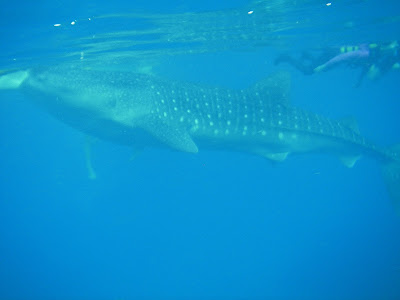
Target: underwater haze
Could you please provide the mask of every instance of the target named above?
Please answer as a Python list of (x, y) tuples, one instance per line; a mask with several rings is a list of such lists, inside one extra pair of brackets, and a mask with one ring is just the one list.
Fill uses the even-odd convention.
[[(205, 148), (198, 143), (198, 154), (176, 147), (145, 147), (139, 151), (134, 146), (118, 144), (101, 136), (88, 136), (84, 129), (71, 125), (62, 111), (53, 116), (32, 101), (31, 95), (17, 89), (3, 89), (0, 78), (0, 299), (342, 299), (400, 299), (400, 215), (393, 197), (382, 176), (380, 155), (364, 155), (353, 165), (326, 153), (307, 153), (303, 155), (263, 156), (253, 151)], [(105, 74), (111, 72), (133, 73), (167, 80), (176, 84), (250, 91), (255, 84), (274, 74), (290, 74), (290, 105), (348, 124), (349, 128), (385, 150), (379, 151), (398, 163), (390, 147), (400, 143), (399, 97), (400, 61), (388, 61), (391, 57), (399, 58), (400, 22), (400, 5), (399, 1), (357, 0), (321, 1), (317, 0), (127, 1), (28, 1), (3, 1), (0, 11), (0, 77), (21, 70), (71, 65)], [(307, 64), (328, 49), (339, 49), (339, 56), (326, 71), (305, 74), (293, 58)], [(364, 69), (363, 45), (368, 45), (370, 53), (379, 47), (378, 60)], [(118, 83), (107, 81), (107, 85), (118, 87)]]

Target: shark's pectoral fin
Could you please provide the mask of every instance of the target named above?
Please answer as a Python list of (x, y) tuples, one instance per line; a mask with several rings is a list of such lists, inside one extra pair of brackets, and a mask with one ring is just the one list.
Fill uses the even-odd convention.
[(164, 143), (174, 149), (185, 152), (192, 153), (198, 153), (198, 148), (187, 131), (175, 128), (169, 127), (165, 127), (163, 128), (157, 128), (150, 133)]
[[(343, 155), (339, 156), (340, 161), (348, 168), (352, 168), (361, 156), (358, 154), (351, 154), (347, 155)], [(359, 128), (356, 120), (352, 117), (348, 117), (340, 120), (341, 125), (350, 129), (357, 134), (360, 134)]]
[(192, 153), (198, 153), (198, 147), (192, 139), (189, 133), (183, 128), (179, 126), (175, 126), (174, 124), (169, 124), (155, 118), (151, 118), (146, 121), (142, 127), (150, 134), (161, 142), (174, 149), (180, 151)]
[(340, 161), (347, 167), (350, 168), (352, 168), (361, 156), (359, 155), (343, 155), (339, 157)]

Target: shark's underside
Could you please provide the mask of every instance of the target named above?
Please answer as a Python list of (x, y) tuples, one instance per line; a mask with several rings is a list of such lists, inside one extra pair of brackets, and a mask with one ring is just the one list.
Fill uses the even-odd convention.
[(125, 72), (100, 71), (73, 66), (60, 66), (51, 68), (21, 71), (0, 77), (0, 88), (18, 88), (28, 94), (30, 98), (61, 120), (88, 134), (141, 149), (150, 146), (166, 146), (176, 150), (195, 153), (200, 149), (213, 149), (246, 152), (259, 155), (275, 161), (283, 161), (289, 153), (317, 152), (330, 153), (338, 156), (347, 166), (352, 167), (360, 155), (369, 155), (382, 162), (386, 182), (398, 210), (400, 201), (400, 161), (398, 147), (388, 149), (380, 148), (369, 142), (360, 135), (356, 123), (352, 120), (335, 121), (294, 107), (289, 103), (290, 82), (287, 73), (279, 73), (263, 80), (248, 89), (238, 90), (201, 86), (196, 84), (172, 81), (149, 75)]

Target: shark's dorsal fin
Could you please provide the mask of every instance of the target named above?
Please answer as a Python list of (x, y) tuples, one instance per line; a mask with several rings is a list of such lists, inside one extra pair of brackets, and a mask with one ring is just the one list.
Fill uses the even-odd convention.
[(354, 131), (355, 133), (360, 134), (360, 133), (357, 121), (356, 120), (354, 117), (345, 117), (347, 118), (343, 118), (339, 121), (341, 125), (350, 129)]
[(278, 72), (274, 74), (259, 81), (255, 84), (249, 89), (252, 93), (257, 93), (261, 95), (265, 101), (267, 101), (270, 103), (282, 104), (288, 106), (290, 105), (290, 73), (281, 71), (283, 72)]
[(189, 133), (183, 128), (178, 125), (167, 123), (157, 118), (150, 117), (143, 124), (141, 127), (154, 137), (161, 142), (174, 149), (179, 151), (193, 153), (198, 153), (198, 148), (192, 139)]

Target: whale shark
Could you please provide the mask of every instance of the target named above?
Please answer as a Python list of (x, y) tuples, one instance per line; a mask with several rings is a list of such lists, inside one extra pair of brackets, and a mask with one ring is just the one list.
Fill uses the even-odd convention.
[(100, 70), (80, 65), (67, 64), (57, 66), (29, 69), (7, 73), (0, 77), (0, 89), (17, 89), (27, 95), (29, 99), (60, 120), (89, 135), (142, 150), (148, 147), (162, 147), (195, 154), (202, 149), (244, 152), (260, 156), (276, 162), (284, 161), (288, 155), (299, 153), (326, 153), (335, 155), (348, 167), (352, 167), (361, 156), (370, 156), (381, 163), (385, 181), (396, 211), (400, 213), (400, 145), (386, 148), (380, 147), (369, 141), (360, 134), (357, 124), (353, 119), (334, 120), (293, 106), (290, 102), (290, 76), (283, 72), (274, 74), (245, 89), (230, 89), (172, 80), (148, 74), (107, 70)]

